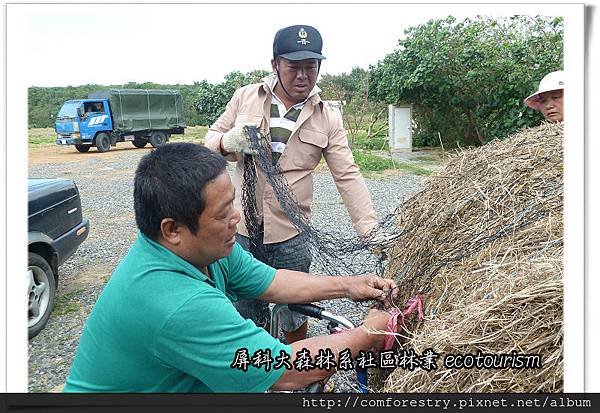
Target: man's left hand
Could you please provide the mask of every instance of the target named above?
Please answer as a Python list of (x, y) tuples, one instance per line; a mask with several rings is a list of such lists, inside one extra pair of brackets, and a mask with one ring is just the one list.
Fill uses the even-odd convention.
[(373, 275), (365, 275), (363, 276), (354, 276), (348, 278), (347, 291), (347, 297), (354, 301), (363, 301), (376, 299), (386, 303), (389, 299), (394, 298), (398, 295), (398, 289), (394, 280), (390, 279), (386, 279)]

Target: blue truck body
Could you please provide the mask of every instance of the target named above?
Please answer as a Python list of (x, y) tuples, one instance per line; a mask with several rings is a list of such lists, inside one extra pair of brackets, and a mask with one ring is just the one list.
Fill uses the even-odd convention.
[(150, 143), (154, 148), (170, 140), (171, 134), (183, 134), (186, 127), (181, 94), (176, 90), (113, 89), (90, 93), (87, 99), (68, 100), (63, 104), (56, 117), (55, 128), (57, 134), (56, 145), (74, 145), (79, 152), (87, 152), (92, 147), (96, 147), (99, 152), (106, 152), (118, 142), (131, 141), (138, 149)]
[[(92, 145), (96, 134), (103, 131), (110, 133), (114, 130), (108, 100), (100, 100), (85, 99), (81, 100), (70, 100), (64, 103), (56, 118), (55, 129), (58, 135), (56, 144), (69, 145), (85, 144)], [(100, 102), (105, 110), (102, 112), (96, 111), (84, 112), (83, 109), (86, 104), (95, 104)]]

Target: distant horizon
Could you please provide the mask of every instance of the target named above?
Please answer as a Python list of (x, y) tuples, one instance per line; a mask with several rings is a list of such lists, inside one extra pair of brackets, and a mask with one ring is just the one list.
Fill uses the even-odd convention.
[[(82, 84), (64, 85), (47, 86), (41, 85), (31, 85), (27, 88), (39, 87), (37, 88), (47, 88), (70, 87), (100, 86), (107, 87), (125, 85), (132, 83), (138, 84), (151, 83), (165, 85), (171, 85), (192, 86), (197, 83), (200, 83), (205, 80), (212, 84), (219, 83), (223, 83), (225, 80), (224, 76), (221, 81), (217, 82), (210, 82), (206, 79), (198, 81), (193, 81), (193, 83), (161, 83), (153, 81), (145, 81), (141, 82), (135, 81), (130, 81), (125, 83), (117, 84), (113, 84), (89, 83)], [(324, 73), (330, 75), (339, 75), (350, 72), (343, 72), (339, 73)], [(320, 73), (317, 83), (322, 81), (322, 76)]]

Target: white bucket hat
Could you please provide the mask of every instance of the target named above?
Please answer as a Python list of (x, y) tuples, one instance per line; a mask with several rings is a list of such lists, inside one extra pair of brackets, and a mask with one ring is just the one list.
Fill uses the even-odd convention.
[(540, 82), (537, 91), (529, 96), (523, 102), (529, 107), (536, 110), (540, 110), (539, 105), (539, 95), (545, 92), (564, 89), (564, 81), (565, 77), (564, 75), (564, 71), (555, 71), (547, 74)]

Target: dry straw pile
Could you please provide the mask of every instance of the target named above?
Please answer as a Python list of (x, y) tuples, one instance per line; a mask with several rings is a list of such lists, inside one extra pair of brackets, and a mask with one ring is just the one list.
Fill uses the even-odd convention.
[[(563, 267), (563, 184), (562, 127), (544, 123), (538, 127), (524, 130), (502, 141), (496, 141), (478, 149), (464, 151), (453, 157), (442, 171), (428, 180), (423, 191), (405, 203), (397, 223), (405, 234), (392, 249), (386, 276), (394, 277), (402, 288), (401, 303), (423, 288), (425, 319), (417, 323), (411, 318), (397, 340), (404, 349), (412, 348), (419, 354), (429, 347), (440, 353), (435, 371), (395, 369), (382, 384), (384, 392), (560, 392), (563, 385), (563, 287), (562, 283)], [(446, 354), (475, 354), (479, 351), (490, 354), (540, 354), (543, 367), (536, 369), (446, 369), (442, 362)]]

